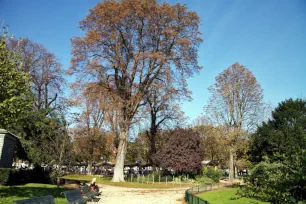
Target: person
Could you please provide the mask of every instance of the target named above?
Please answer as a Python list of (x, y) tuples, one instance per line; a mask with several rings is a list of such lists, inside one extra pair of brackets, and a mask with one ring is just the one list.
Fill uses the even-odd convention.
[(96, 186), (96, 178), (93, 178), (91, 182), (90, 189), (92, 191), (97, 191), (95, 192), (102, 193), (100, 192), (99, 192), (99, 188), (97, 184)]

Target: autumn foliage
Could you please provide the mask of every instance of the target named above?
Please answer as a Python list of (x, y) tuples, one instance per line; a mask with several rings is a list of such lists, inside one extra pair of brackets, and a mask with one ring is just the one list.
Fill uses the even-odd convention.
[(202, 41), (198, 30), (200, 21), (198, 16), (195, 12), (187, 11), (187, 7), (179, 4), (173, 5), (166, 3), (159, 4), (154, 0), (123, 0), (119, 1), (107, 0), (97, 4), (80, 24), (80, 28), (87, 34), (83, 37), (73, 37), (72, 42), (72, 54), (70, 74), (76, 74), (78, 82), (95, 87), (108, 96), (118, 113), (118, 125), (120, 129), (118, 150), (113, 181), (124, 181), (123, 172), (123, 165), (126, 153), (129, 131), (140, 108), (145, 105), (145, 99), (152, 89), (159, 82), (171, 87), (173, 93), (181, 92), (187, 92), (187, 84), (185, 80), (201, 69), (197, 62), (199, 45)]
[(188, 173), (197, 174), (202, 167), (201, 163), (203, 156), (203, 150), (201, 144), (201, 140), (199, 134), (191, 129), (185, 129), (179, 128), (169, 132), (170, 137), (161, 151), (157, 153), (156, 159), (161, 167), (167, 169), (172, 169), (176, 171), (176, 173)]

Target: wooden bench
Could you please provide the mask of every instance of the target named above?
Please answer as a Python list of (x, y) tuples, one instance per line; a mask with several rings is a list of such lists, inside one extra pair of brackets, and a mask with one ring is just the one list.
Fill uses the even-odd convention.
[(55, 204), (55, 203), (54, 199), (52, 195), (48, 195), (46, 196), (38, 197), (21, 200), (18, 200), (14, 201), (14, 203), (19, 204)]
[(81, 192), (78, 188), (77, 190), (64, 191), (63, 193), (65, 196), (69, 204), (84, 204), (90, 199), (84, 198), (82, 197)]

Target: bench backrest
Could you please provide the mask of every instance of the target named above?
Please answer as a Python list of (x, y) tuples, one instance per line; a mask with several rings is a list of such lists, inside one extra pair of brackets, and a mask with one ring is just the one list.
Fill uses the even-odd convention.
[(90, 187), (86, 184), (85, 184), (82, 189), (83, 193), (86, 194), (89, 192), (90, 192)]
[(55, 203), (54, 199), (52, 195), (49, 195), (45, 196), (32, 198), (21, 200), (13, 201), (17, 204), (55, 204)]
[(73, 202), (75, 201), (83, 198), (81, 194), (81, 192), (78, 188), (77, 190), (72, 190), (63, 192), (68, 202)]

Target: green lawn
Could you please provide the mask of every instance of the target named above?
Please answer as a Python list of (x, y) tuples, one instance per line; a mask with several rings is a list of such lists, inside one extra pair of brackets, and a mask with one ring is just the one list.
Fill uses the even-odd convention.
[(67, 202), (63, 195), (59, 194), (62, 192), (70, 189), (65, 189), (61, 187), (59, 188), (55, 185), (43, 184), (39, 184), (29, 183), (29, 184), (17, 186), (0, 186), (0, 204), (7, 204), (11, 203), (15, 200), (17, 200), (35, 197), (48, 195), (52, 195), (55, 199), (56, 204), (67, 204)]
[(198, 195), (200, 197), (206, 200), (211, 204), (268, 204), (268, 202), (263, 202), (253, 199), (242, 197), (241, 197), (238, 195), (236, 195), (238, 188), (231, 188), (227, 189), (217, 190), (205, 192)]
[(63, 179), (72, 180), (85, 181), (89, 182), (93, 179), (91, 178), (96, 178), (96, 182), (103, 185), (103, 184), (107, 185), (123, 187), (136, 188), (161, 188), (186, 187), (190, 187), (191, 185), (184, 184), (180, 185), (181, 184), (176, 184), (168, 183), (167, 186), (165, 182), (158, 183), (160, 182), (155, 182), (152, 186), (152, 183), (147, 184), (147, 183), (127, 182), (123, 182), (117, 183), (111, 182), (111, 178), (100, 178), (99, 176), (79, 175), (73, 174), (75, 175), (67, 175), (62, 177)]

